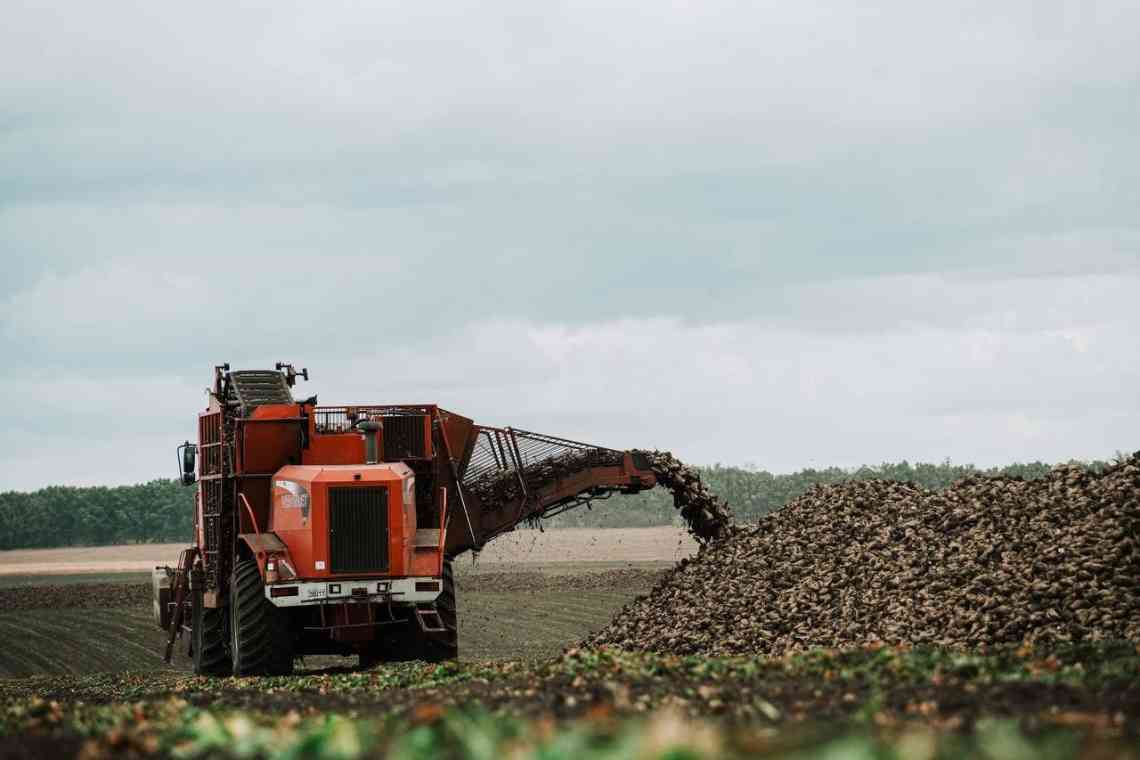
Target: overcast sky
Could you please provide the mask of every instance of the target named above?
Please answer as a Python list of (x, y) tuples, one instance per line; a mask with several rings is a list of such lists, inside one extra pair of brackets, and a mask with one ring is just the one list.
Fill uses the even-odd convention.
[(609, 445), (669, 448), (693, 463), (751, 464), (772, 471), (906, 459), (980, 464), (1103, 457), (1140, 448), (1140, 53), (1136, 2), (635, 2), (129, 3), (8, 0), (0, 27), (0, 388), (6, 403), (0, 449), (0, 489), (30, 489), (53, 483), (112, 484), (175, 476), (174, 445), (193, 434), (214, 363), (257, 369), (285, 359), (309, 367), (322, 402), (436, 402), (486, 423), (508, 424)]

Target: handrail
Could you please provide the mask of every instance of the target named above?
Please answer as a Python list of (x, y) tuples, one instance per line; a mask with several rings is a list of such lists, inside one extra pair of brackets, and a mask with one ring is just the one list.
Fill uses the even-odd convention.
[(254, 529), (255, 534), (260, 535), (261, 532), (257, 521), (251, 506), (244, 493), (239, 492), (239, 496), (249, 516)]

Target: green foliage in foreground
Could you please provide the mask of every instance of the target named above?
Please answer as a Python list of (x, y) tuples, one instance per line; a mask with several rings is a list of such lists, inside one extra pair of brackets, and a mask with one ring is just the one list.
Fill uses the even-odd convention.
[[(155, 480), (142, 485), (111, 487), (80, 487), (55, 486), (32, 492), (0, 492), (0, 550), (7, 549), (131, 543), (189, 541), (192, 534), (194, 491), (171, 480)], [(965, 477), (980, 474), (1000, 474), (1030, 479), (1044, 476), (1051, 466), (1038, 462), (981, 470), (971, 465), (909, 463), (905, 462), (874, 467), (811, 469), (779, 476), (765, 471), (718, 465), (699, 468), (705, 482), (732, 506), (739, 520), (750, 522), (778, 508), (816, 485), (840, 483), (848, 480), (880, 478), (914, 482), (929, 489), (942, 489)], [(577, 509), (546, 522), (547, 527), (640, 527), (682, 524), (672, 505), (671, 495), (660, 488), (633, 496), (617, 496), (597, 503), (593, 510)], [(1104, 462), (1093, 462), (1091, 467), (1104, 467)]]
[[(0, 679), (0, 750), (31, 737), (83, 748), (87, 757), (128, 754), (193, 758), (212, 757), (351, 758), (377, 756), (404, 758), (583, 758), (590, 760), (631, 757), (676, 760), (748, 757), (791, 758), (1003, 758), (1136, 757), (1134, 710), (1117, 701), (1140, 677), (1140, 654), (1131, 642), (1070, 645), (1047, 653), (1024, 647), (974, 653), (869, 646), (846, 651), (819, 650), (776, 658), (679, 657), (604, 650), (572, 650), (549, 663), (403, 663), (360, 673), (326, 673), (274, 678), (202, 678), (173, 673)], [(1000, 695), (1055, 694), (1062, 708), (1051, 697), (1017, 707)]]
[(172, 728), (158, 735), (140, 735), (127, 720), (110, 722), (111, 729), (88, 745), (90, 755), (128, 751), (141, 754), (160, 753), (185, 760), (211, 757), (346, 760), (369, 756), (385, 756), (404, 760), (530, 758), (538, 760), (616, 760), (627, 757), (648, 760), (692, 760), (757, 757), (793, 760), (918, 760), (972, 757), (1001, 758), (1008, 760), (1044, 760), (1094, 756), (1124, 758), (1140, 756), (1117, 739), (1089, 739), (1084, 731), (1051, 726), (1028, 734), (1013, 720), (987, 719), (979, 722), (971, 734), (944, 732), (921, 724), (891, 731), (861, 727), (838, 732), (826, 726), (805, 726), (783, 734), (739, 726), (726, 727), (665, 710), (643, 718), (611, 720), (580, 720), (564, 724), (521, 719), (477, 708), (448, 710), (427, 722), (400, 720), (358, 720), (339, 714), (302, 718), (294, 712), (282, 718), (236, 712), (218, 714), (183, 704), (174, 704), (165, 717)]
[[(882, 693), (895, 689), (954, 684), (975, 688), (997, 684), (1042, 684), (1097, 691), (1123, 684), (1140, 683), (1140, 647), (1130, 641), (1066, 643), (1047, 650), (1024, 646), (996, 647), (986, 653), (930, 648), (915, 648), (872, 645), (844, 650), (818, 649), (781, 656), (721, 657), (667, 655), (611, 649), (568, 649), (561, 657), (542, 662), (499, 661), (426, 663), (417, 661), (386, 664), (370, 670), (303, 673), (291, 676), (216, 678), (173, 671), (108, 673), (76, 676), (46, 675), (0, 679), (0, 706), (36, 699), (46, 702), (63, 698), (85, 703), (121, 702), (138, 703), (174, 696), (220, 704), (248, 704), (258, 696), (307, 699), (330, 694), (351, 698), (382, 697), (393, 693), (437, 690), (459, 698), (470, 688), (502, 687), (509, 697), (520, 683), (540, 691), (550, 684), (570, 684), (586, 693), (595, 683), (626, 682), (657, 698), (680, 690), (686, 694), (702, 685), (719, 684), (825, 683), (829, 692), (856, 691)], [(760, 712), (773, 717), (767, 707)]]
[(1033, 734), (1024, 733), (1014, 720), (982, 720), (971, 735), (948, 733), (917, 725), (901, 731), (852, 730), (838, 733), (820, 725), (779, 736), (742, 727), (728, 729), (666, 711), (644, 718), (615, 721), (581, 721), (559, 726), (510, 718), (475, 709), (447, 711), (429, 724), (416, 725), (396, 720), (377, 727), (335, 715), (289, 724), (288, 720), (259, 726), (240, 714), (220, 719), (206, 712), (187, 717), (188, 725), (161, 744), (176, 758), (194, 758), (215, 756), (350, 759), (369, 753), (411, 760), (446, 758), (486, 760), (508, 757), (548, 760), (615, 760), (619, 758), (674, 760), (757, 757), (811, 760), (817, 759), (874, 760), (981, 757), (1011, 760), (1045, 760), (1077, 757), (1095, 746), (1107, 757), (1138, 757), (1116, 741), (1088, 742), (1079, 731), (1053, 727)]

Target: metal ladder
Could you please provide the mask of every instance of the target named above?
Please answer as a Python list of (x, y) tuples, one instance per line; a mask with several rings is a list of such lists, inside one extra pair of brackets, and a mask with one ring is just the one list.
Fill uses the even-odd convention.
[(174, 644), (176, 640), (181, 637), (186, 597), (189, 587), (190, 570), (198, 554), (198, 547), (190, 547), (181, 552), (179, 562), (175, 572), (172, 590), (174, 609), (171, 618), (163, 660), (168, 664), (172, 661)]

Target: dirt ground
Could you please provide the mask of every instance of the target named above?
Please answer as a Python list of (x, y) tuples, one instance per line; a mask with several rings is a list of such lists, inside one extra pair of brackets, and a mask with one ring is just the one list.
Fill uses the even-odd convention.
[[(214, 756), (234, 738), (210, 728), (214, 715), (222, 726), (258, 725), (275, 753), (286, 743), (315, 742), (309, 733), (327, 730), (332, 712), (359, 737), (378, 737), (392, 725), (423, 742), (425, 730), (439, 743), (493, 742), (503, 721), (533, 721), (547, 737), (551, 730), (626, 732), (646, 715), (700, 721), (685, 729), (717, 736), (743, 758), (802, 737), (821, 754), (796, 757), (826, 757), (836, 743), (861, 742), (864, 749), (922, 727), (932, 748), (951, 742), (1022, 741), (1020, 757), (1073, 756), (1081, 746), (1097, 757), (1124, 757), (1137, 742), (1140, 705), (1140, 655), (1134, 645), (1103, 645), (1045, 657), (1029, 649), (981, 655), (868, 647), (850, 652), (822, 651), (795, 657), (718, 659), (575, 649), (574, 644), (610, 621), (623, 605), (652, 588), (664, 569), (692, 551), (692, 545), (670, 529), (520, 532), (499, 541), (476, 562), (464, 557), (457, 566), (461, 662), (440, 666), (404, 662), (355, 673), (351, 658), (307, 658), (296, 676), (283, 679), (192, 678), (181, 643), (173, 667), (161, 663), (163, 636), (152, 623), (146, 572), (109, 572), (107, 566), (139, 561), (149, 567), (168, 546), (11, 552), (0, 556), (0, 703), (0, 757), (147, 755), (191, 742), (226, 742), (200, 746), (199, 756)], [(971, 752), (932, 750), (923, 756), (963, 756)]]
[[(476, 558), (469, 554), (461, 557), (458, 564), (470, 572), (494, 571), (491, 566), (506, 564), (534, 565), (558, 573), (568, 572), (563, 563), (590, 563), (597, 569), (619, 567), (632, 563), (654, 562), (665, 568), (696, 551), (696, 543), (684, 529), (667, 527), (666, 528), (521, 530), (501, 536), (493, 541)], [(157, 565), (174, 565), (184, 544), (135, 544), (131, 545), (0, 551), (0, 576), (24, 576), (148, 572)]]
[[(0, 635), (6, 643), (0, 650), (0, 677), (46, 674), (78, 674), (170, 670), (161, 660), (164, 641), (162, 633), (153, 625), (151, 607), (136, 604), (114, 608), (77, 605), (72, 607), (7, 609), (0, 613)], [(565, 647), (605, 624), (622, 605), (631, 600), (639, 589), (626, 587), (619, 590), (571, 590), (568, 583), (559, 591), (471, 591), (459, 593), (460, 656), (463, 661), (516, 659), (535, 660), (558, 655)], [(307, 658), (300, 671), (355, 664), (350, 658)], [(79, 584), (69, 587), (79, 594), (97, 595), (106, 588)], [(174, 669), (188, 671), (189, 664), (182, 655), (186, 647), (180, 642)], [(11, 589), (0, 591), (0, 604), (7, 604)], [(646, 573), (646, 582), (655, 576)]]
[[(522, 531), (499, 538), (478, 557), (463, 556), (456, 563), (462, 661), (515, 659), (532, 660), (553, 656), (607, 622), (623, 605), (650, 589), (660, 573), (696, 547), (681, 530), (657, 529)], [(151, 622), (149, 569), (177, 555), (178, 545), (138, 545), (134, 546), (17, 551), (0, 553), (0, 634), (8, 644), (0, 651), (0, 677), (40, 674), (73, 674), (167, 670), (160, 658), (164, 638)], [(318, 669), (349, 663), (314, 657), (305, 667)], [(173, 666), (184, 671), (188, 664), (180, 657)]]

